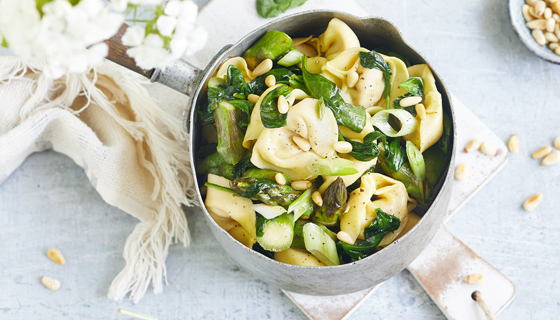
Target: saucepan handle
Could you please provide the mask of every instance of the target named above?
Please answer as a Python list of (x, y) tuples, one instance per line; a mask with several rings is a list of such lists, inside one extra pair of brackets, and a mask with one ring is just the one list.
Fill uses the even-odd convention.
[(198, 82), (201, 70), (182, 59), (177, 60), (170, 65), (162, 69), (158, 68), (145, 70), (137, 66), (133, 58), (129, 57), (126, 53), (127, 47), (122, 44), (122, 38), (129, 25), (123, 24), (115, 35), (106, 41), (109, 47), (109, 51), (107, 59), (144, 76), (148, 78), (153, 82), (159, 82), (181, 93), (189, 95), (196, 86)]
[[(500, 312), (512, 301), (515, 294), (515, 286), (509, 279), (454, 236), (442, 225), (428, 246), (411, 264), (408, 269), (448, 319), (460, 320), (477, 319), (485, 319), (481, 309), (471, 297), (473, 291), (479, 291), (483, 299), (489, 307), (492, 313), (496, 315)], [(463, 280), (468, 276), (473, 274), (480, 274), (484, 275), (484, 282), (477, 284), (468, 284)]]

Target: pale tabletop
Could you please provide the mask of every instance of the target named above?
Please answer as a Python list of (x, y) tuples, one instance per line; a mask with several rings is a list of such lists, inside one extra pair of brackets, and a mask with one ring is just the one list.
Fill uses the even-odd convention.
[[(393, 20), (409, 43), (423, 53), (444, 80), (449, 89), (500, 137), (506, 142), (512, 133), (519, 135), (521, 152), (510, 156), (508, 165), (446, 225), (450, 231), (514, 282), (517, 288), (516, 300), (498, 317), (502, 319), (550, 319), (556, 317), (560, 307), (560, 285), (558, 269), (560, 258), (560, 165), (543, 167), (529, 155), (560, 135), (560, 67), (541, 60), (524, 47), (510, 26), (506, 1), (494, 0), (452, 1), (358, 0), (371, 14)], [(159, 296), (149, 291), (137, 306), (127, 301), (116, 302), (106, 299), (107, 287), (124, 264), (121, 253), (126, 238), (137, 222), (134, 218), (104, 203), (80, 168), (68, 158), (52, 151), (31, 155), (0, 187), (0, 319), (130, 319), (117, 313), (117, 308), (126, 308), (168, 319), (305, 319), (303, 313), (278, 289), (253, 278), (236, 266), (215, 241), (198, 210), (188, 210), (187, 215), (194, 242), (190, 247), (172, 246), (167, 263), (170, 283)], [(444, 319), (443, 315), (408, 272), (404, 271), (388, 280), (357, 309), (350, 319)], [(46, 259), (45, 251), (53, 245), (63, 249), (69, 262), (62, 268)], [(64, 286), (57, 292), (48, 292), (39, 282), (39, 277), (47, 273), (62, 280)], [(544, 200), (536, 210), (530, 213), (520, 208), (523, 201), (534, 193), (544, 193)], [(208, 1), (198, 0), (201, 5)]]

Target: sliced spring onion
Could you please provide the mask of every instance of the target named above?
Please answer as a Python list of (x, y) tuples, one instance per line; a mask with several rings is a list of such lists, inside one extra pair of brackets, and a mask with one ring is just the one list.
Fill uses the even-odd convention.
[(294, 220), (292, 214), (285, 213), (273, 219), (266, 219), (261, 216), (257, 216), (257, 240), (263, 249), (274, 252), (278, 252), (289, 248), (292, 243), (294, 234)]
[[(383, 110), (376, 113), (371, 119), (372, 125), (376, 127), (382, 131), (386, 135), (390, 137), (397, 137), (406, 135), (411, 133), (415, 131), (417, 127), (418, 122), (408, 111), (400, 109), (390, 109), (388, 110)], [(399, 131), (397, 131), (393, 128), (389, 122), (390, 115), (392, 115), (398, 119), (401, 123), (401, 127)]]
[(212, 183), (206, 182), (204, 185), (208, 187), (214, 188), (219, 190), (231, 193), (238, 195), (238, 193), (232, 189), (225, 187)]
[(322, 159), (311, 164), (310, 164), (308, 168), (310, 172), (316, 175), (334, 176), (338, 176), (351, 175), (359, 172), (354, 168), (350, 167), (353, 163), (352, 161), (346, 159), (340, 158), (335, 158), (331, 159)]
[(209, 79), (208, 83), (208, 87), (212, 88), (216, 88), (221, 84), (225, 83), (225, 80), (223, 78), (217, 77), (213, 77)]
[(418, 181), (422, 181), (426, 174), (426, 168), (424, 158), (422, 154), (412, 141), (406, 141), (406, 150), (409, 161), (410, 166), (416, 177)]
[(302, 194), (293, 202), (289, 205), (288, 210), (289, 213), (294, 212), (294, 220), (298, 220), (302, 216), (309, 216), (313, 211), (312, 192), (313, 194), (312, 188), (308, 189)]
[(280, 206), (271, 206), (264, 204), (253, 204), (252, 207), (253, 209), (267, 219), (272, 219), (277, 217), (288, 211), (284, 208)]
[(336, 265), (340, 264), (338, 257), (336, 245), (335, 241), (317, 225), (313, 223), (308, 223), (303, 226), (304, 241), (306, 250), (308, 251), (316, 257), (323, 263), (329, 266)]
[(304, 54), (297, 50), (298, 49), (294, 49), (289, 52), (281, 59), (277, 62), (280, 65), (287, 67), (294, 65), (300, 62), (302, 58), (303, 55)]

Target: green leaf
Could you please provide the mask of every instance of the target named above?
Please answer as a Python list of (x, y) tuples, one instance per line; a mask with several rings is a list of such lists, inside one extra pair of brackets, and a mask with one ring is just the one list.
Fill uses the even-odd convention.
[(3, 36), (2, 39), (0, 46), (4, 47), (5, 48), (9, 48), (9, 45), (7, 41)]
[(338, 176), (351, 175), (359, 172), (354, 168), (350, 167), (353, 163), (349, 160), (341, 158), (334, 158), (332, 159), (321, 159), (315, 162), (308, 166), (309, 171), (316, 176), (320, 175), (331, 176)]
[(209, 187), (223, 191), (235, 194), (237, 195), (237, 192), (236, 192), (232, 189), (225, 187), (212, 183), (206, 182), (204, 185), (208, 187)]
[(359, 161), (367, 162), (377, 157), (380, 152), (376, 142), (376, 140), (386, 136), (377, 130), (366, 135), (363, 140), (364, 142), (362, 143), (349, 140), (345, 140), (352, 145), (352, 151), (348, 154)]
[(399, 85), (409, 93), (414, 96), (423, 97), (424, 93), (424, 83), (422, 78), (420, 77), (409, 77), (409, 78), (399, 84)]
[(438, 147), (445, 153), (447, 153), (448, 148), (451, 137), (451, 131), (452, 123), (451, 119), (448, 115), (444, 113), (443, 116), (443, 133), (438, 142)]
[(278, 184), (269, 179), (263, 178), (258, 178), (243, 177), (232, 180), (231, 184), (232, 188), (243, 197), (249, 198), (253, 200), (261, 201), (265, 204), (273, 206), (288, 206), (300, 196), (301, 192), (295, 190), (290, 187), (291, 186)]
[(383, 155), (383, 161), (392, 172), (397, 172), (402, 166), (404, 162), (404, 155), (403, 148), (400, 146), (401, 138), (399, 137), (391, 141), (390, 144), (385, 143), (385, 149)]
[(266, 73), (262, 75), (257, 77), (251, 81), (247, 83), (247, 93), (255, 94), (260, 96), (265, 91), (269, 88), (265, 83), (265, 79), (270, 75), (274, 76), (277, 84), (282, 84), (291, 85), (292, 77), (297, 77), (292, 71), (286, 68), (275, 68)]
[(239, 121), (239, 126), (245, 130), (249, 124), (250, 120), (250, 118), (254, 105), (250, 101), (246, 100), (230, 100), (229, 102), (236, 108), (241, 110), (243, 113), (243, 115)]
[(346, 103), (340, 95), (336, 84), (319, 74), (312, 74), (308, 72), (306, 67), (307, 59), (304, 55), (302, 63), (302, 69), (303, 79), (310, 95), (314, 98), (318, 99), (322, 98), (325, 104), (333, 113), (338, 124), (346, 127), (355, 132), (361, 132), (365, 126), (367, 120), (367, 116), (365, 110), (362, 106), (356, 106)]
[(257, 0), (256, 5), (257, 11), (260, 16), (264, 18), (270, 18), (275, 17), (282, 13), (283, 13), (289, 9), (297, 7), (302, 5), (308, 0)]
[(359, 52), (358, 56), (360, 59), (360, 63), (363, 67), (371, 69), (377, 69), (383, 72), (385, 80), (384, 98), (386, 99), (386, 108), (389, 109), (389, 98), (391, 90), (390, 76), (392, 75), (392, 70), (389, 64), (385, 61), (381, 55), (373, 50), (369, 52)]
[(398, 97), (393, 101), (393, 105), (395, 109), (402, 109), (412, 114), (412, 116), (416, 117), (417, 113), (416, 114), (415, 106), (403, 107), (400, 106), (400, 101), (405, 98), (408, 97), (413, 96), (412, 94), (408, 93), (406, 94)]
[(263, 99), (260, 106), (260, 114), (262, 123), (264, 127), (269, 128), (279, 128), (285, 126), (287, 122), (287, 117), (288, 113), (282, 114), (278, 111), (278, 97), (281, 95), (287, 96), (290, 92), (289, 88), (286, 84), (276, 88), (269, 92)]
[(318, 100), (319, 114), (319, 119), (322, 120), (325, 110), (325, 105), (323, 97), (322, 97)]
[(242, 177), (245, 172), (251, 169), (256, 168), (250, 161), (251, 157), (251, 152), (246, 152), (243, 156), (241, 160), (234, 166), (232, 174), (233, 174), (233, 178), (237, 178)]

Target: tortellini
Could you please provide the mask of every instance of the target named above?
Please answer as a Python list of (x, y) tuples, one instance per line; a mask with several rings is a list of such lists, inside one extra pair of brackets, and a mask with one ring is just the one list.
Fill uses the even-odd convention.
[(440, 138), (443, 132), (443, 115), (442, 96), (437, 90), (434, 77), (429, 67), (425, 64), (408, 67), (408, 73), (410, 77), (422, 77), (424, 84), (424, 95), (422, 104), (425, 106), (426, 112), (426, 117), (422, 120), (418, 115), (416, 118), (419, 124), (416, 130), (408, 135), (404, 136), (405, 140), (413, 142), (420, 151), (423, 152), (436, 143)]
[[(376, 218), (375, 209), (379, 208), (385, 212), (394, 216), (404, 221), (408, 214), (408, 193), (403, 183), (381, 174), (375, 173), (369, 173), (361, 177), (361, 183), (360, 187), (352, 192), (349, 197), (347, 205), (349, 210), (341, 216), (340, 225), (340, 229), (348, 233), (354, 242), (358, 239), (364, 239), (364, 229)], [(380, 245), (382, 245), (385, 239), (398, 236), (399, 229), (395, 232), (387, 234)], [(373, 196), (377, 196), (375, 200), (371, 200)], [(402, 227), (406, 226), (403, 222)]]
[(321, 51), (324, 52), (324, 56), (329, 60), (331, 60), (344, 51), (350, 48), (360, 47), (360, 42), (356, 35), (348, 25), (336, 18), (333, 18), (329, 23), (325, 32), (319, 36), (319, 39), (321, 47)]
[(253, 79), (254, 79), (254, 77), (252, 73), (249, 69), (247, 63), (245, 59), (241, 57), (235, 57), (227, 60), (221, 65), (216, 74), (216, 77), (222, 78), (224, 79), (227, 74), (228, 66), (233, 65), (239, 69), (242, 73), (245, 80), (245, 81), (249, 81)]

